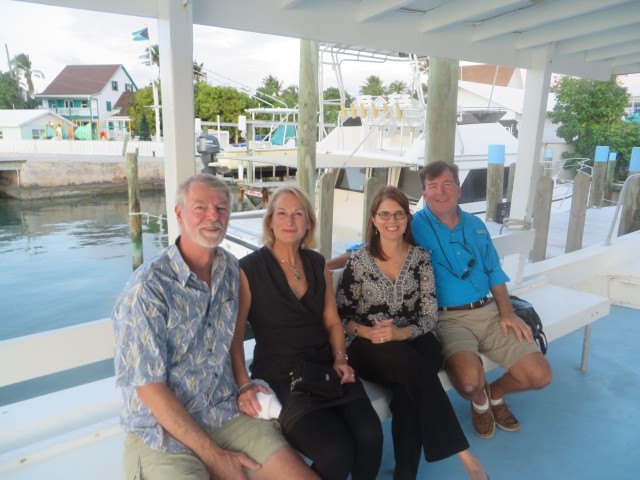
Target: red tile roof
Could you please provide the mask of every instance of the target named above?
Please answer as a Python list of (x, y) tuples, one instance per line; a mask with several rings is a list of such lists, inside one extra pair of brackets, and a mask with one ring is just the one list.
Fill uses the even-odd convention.
[(122, 65), (67, 65), (61, 72), (47, 87), (39, 96), (56, 95), (89, 95), (99, 93), (110, 80)]

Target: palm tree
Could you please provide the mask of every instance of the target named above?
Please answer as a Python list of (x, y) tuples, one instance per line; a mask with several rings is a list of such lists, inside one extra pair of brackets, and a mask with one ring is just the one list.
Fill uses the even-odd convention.
[(281, 96), (282, 100), (290, 107), (294, 107), (298, 105), (299, 97), (299, 91), (297, 85), (290, 85), (282, 91)]
[(196, 60), (194, 58), (193, 65), (193, 70), (194, 80), (197, 84), (197, 82), (206, 81), (207, 79), (207, 73), (203, 71), (203, 63), (198, 64)]
[(272, 97), (276, 97), (280, 96), (281, 91), (283, 87), (283, 82), (279, 80), (274, 75), (268, 75), (267, 77), (263, 78), (262, 83), (262, 87), (260, 87), (260, 90), (265, 93), (272, 96)]
[[(159, 46), (155, 44), (145, 48), (145, 53), (139, 56), (143, 65), (148, 66), (155, 65), (160, 69), (160, 63)], [(203, 72), (203, 63), (199, 64), (194, 58), (193, 63), (194, 82), (206, 81), (207, 76), (205, 72)]]
[(370, 75), (366, 80), (364, 84), (360, 88), (360, 93), (364, 95), (379, 96), (384, 95), (385, 91), (382, 80), (378, 76), (374, 75)]
[(396, 81), (391, 82), (387, 88), (385, 90), (387, 94), (391, 94), (395, 93), (400, 94), (405, 93), (407, 90), (407, 86), (406, 82), (400, 80), (396, 80)]
[(13, 57), (10, 63), (12, 68), (17, 72), (16, 79), (23, 84), (23, 86), (30, 96), (32, 96), (34, 92), (33, 77), (44, 79), (44, 75), (42, 71), (32, 69), (32, 65), (29, 56), (26, 54), (22, 53)]
[(160, 63), (159, 48), (158, 43), (145, 48), (145, 54), (138, 56), (142, 61), (141, 63), (146, 66), (156, 65), (156, 66), (160, 67)]

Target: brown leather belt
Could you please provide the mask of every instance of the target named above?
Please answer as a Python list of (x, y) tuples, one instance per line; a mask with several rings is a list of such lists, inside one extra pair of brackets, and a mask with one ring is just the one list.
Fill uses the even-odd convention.
[(472, 303), (455, 306), (447, 306), (438, 308), (439, 311), (447, 311), (466, 310), (470, 310), (482, 307), (490, 303), (493, 299), (490, 295)]

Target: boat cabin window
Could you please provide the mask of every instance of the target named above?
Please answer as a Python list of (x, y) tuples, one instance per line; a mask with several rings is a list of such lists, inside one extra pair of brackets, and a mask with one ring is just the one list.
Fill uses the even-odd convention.
[(344, 190), (363, 192), (365, 182), (368, 176), (379, 178), (382, 184), (387, 184), (388, 170), (387, 168), (345, 168), (340, 170), (336, 184), (336, 188)]
[[(482, 201), (486, 200), (487, 178), (487, 169), (485, 168), (470, 170), (466, 177), (463, 181), (461, 187), (461, 196), (460, 203), (469, 203)], [(506, 196), (507, 192), (509, 172), (509, 169), (504, 169), (503, 192), (503, 196)]]
[(417, 202), (422, 197), (423, 187), (420, 181), (419, 172), (420, 171), (405, 167), (401, 169), (398, 185), (398, 188), (405, 193), (411, 202)]

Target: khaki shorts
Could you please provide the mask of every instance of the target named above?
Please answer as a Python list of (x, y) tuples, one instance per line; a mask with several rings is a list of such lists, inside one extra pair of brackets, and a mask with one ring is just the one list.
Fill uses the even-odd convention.
[(540, 351), (535, 342), (529, 343), (525, 341), (519, 342), (515, 333), (510, 328), (508, 336), (504, 336), (499, 324), (499, 312), (496, 302), (492, 302), (483, 307), (471, 310), (451, 311), (445, 311), (439, 312), (437, 331), (438, 337), (442, 344), (442, 352), (445, 362), (453, 354), (462, 351), (470, 351), (477, 354), (481, 353), (507, 370), (528, 354)]
[[(192, 453), (167, 453), (155, 450), (149, 447), (135, 433), (129, 433), (125, 439), (123, 461), (126, 480), (209, 480), (210, 476), (202, 462)], [(241, 415), (228, 422), (219, 429), (209, 434), (210, 438), (222, 448), (233, 451), (241, 451), (254, 460), (262, 464), (277, 450), (288, 444), (280, 432), (280, 427), (276, 420), (266, 420), (256, 419), (245, 415)], [(252, 471), (244, 469), (246, 474), (251, 475)]]

